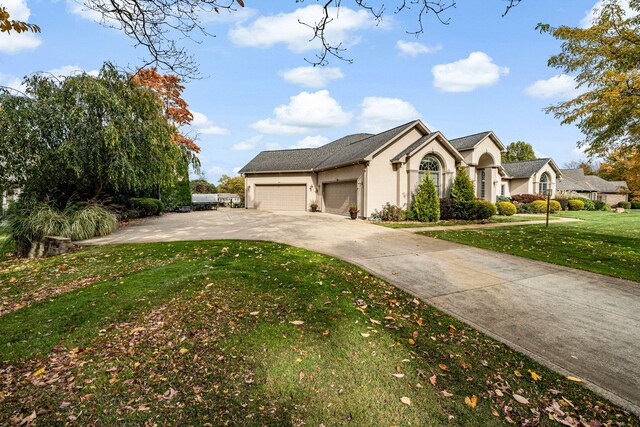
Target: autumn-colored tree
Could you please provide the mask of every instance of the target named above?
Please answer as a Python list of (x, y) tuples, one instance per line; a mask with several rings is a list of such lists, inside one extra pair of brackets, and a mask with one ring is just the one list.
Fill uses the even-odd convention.
[(613, 181), (626, 181), (630, 194), (631, 200), (640, 200), (640, 148), (635, 147), (625, 150), (623, 149), (612, 152), (600, 166), (597, 174), (602, 178)]
[(506, 153), (502, 153), (502, 162), (506, 163), (513, 162), (517, 162), (537, 159), (533, 147), (529, 144), (523, 141), (517, 141), (509, 144), (506, 148)]
[(169, 74), (165, 75), (158, 73), (156, 68), (140, 69), (134, 77), (134, 81), (153, 90), (158, 96), (162, 104), (165, 116), (174, 126), (174, 142), (182, 145), (196, 153), (200, 152), (200, 148), (193, 139), (181, 132), (180, 128), (191, 123), (193, 116), (186, 101), (181, 97), (184, 87), (181, 83), (181, 79), (177, 76)]
[(243, 198), (245, 191), (245, 178), (241, 176), (233, 177), (223, 174), (219, 180), (219, 184), (217, 187), (217, 191), (221, 193), (227, 193), (238, 194)]
[(18, 20), (14, 20), (10, 18), (10, 14), (4, 6), (0, 6), (0, 32), (6, 32), (8, 35), (12, 30), (17, 33), (30, 32), (39, 33), (41, 30), (39, 26), (34, 24)]
[(598, 175), (598, 170), (600, 166), (598, 163), (592, 162), (585, 160), (575, 160), (573, 161), (565, 162), (563, 166), (566, 169), (579, 169), (577, 168), (583, 169), (585, 175)]
[(599, 14), (591, 26), (587, 28), (577, 28), (565, 26), (554, 28), (547, 24), (538, 24), (538, 28), (541, 32), (549, 34), (562, 42), (560, 53), (551, 57), (547, 64), (574, 76), (578, 88), (584, 88), (585, 92), (575, 98), (547, 108), (547, 112), (551, 113), (565, 124), (576, 124), (585, 136), (585, 140), (578, 144), (586, 148), (585, 152), (590, 156), (606, 156), (612, 151), (640, 146), (640, 74), (639, 70), (640, 44), (640, 0), (630, 0), (629, 5), (633, 13), (627, 15), (619, 0), (604, 0), (601, 4)]

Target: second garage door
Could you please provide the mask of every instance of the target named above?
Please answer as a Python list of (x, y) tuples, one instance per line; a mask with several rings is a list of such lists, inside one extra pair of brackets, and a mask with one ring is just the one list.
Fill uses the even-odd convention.
[(357, 186), (356, 181), (348, 181), (350, 182), (329, 183), (323, 184), (324, 206), (325, 212), (335, 214), (348, 215), (348, 210), (351, 204), (357, 204)]
[(254, 207), (258, 209), (273, 210), (302, 211), (306, 211), (306, 185), (256, 185), (255, 192)]

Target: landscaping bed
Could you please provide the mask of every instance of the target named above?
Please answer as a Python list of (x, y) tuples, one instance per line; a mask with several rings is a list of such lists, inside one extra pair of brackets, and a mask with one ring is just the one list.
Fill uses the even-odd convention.
[(420, 234), (533, 259), (585, 270), (593, 272), (640, 282), (640, 210), (630, 210), (623, 213), (592, 211), (561, 212), (555, 215), (562, 217), (581, 219), (582, 221), (551, 224), (548, 229), (543, 225), (522, 225), (510, 227), (458, 230), (427, 231)]
[(638, 419), (584, 388), (576, 377), (567, 379), (354, 266), (320, 254), (275, 243), (216, 241), (94, 247), (52, 259), (0, 261), (0, 297), (9, 304), (19, 303), (24, 306), (0, 316), (0, 424), (36, 422), (42, 424), (279, 425), (498, 425), (579, 424), (639, 425)]
[[(486, 220), (443, 220), (436, 222), (399, 221), (397, 222), (374, 222), (374, 224), (396, 229), (403, 228), (432, 227), (441, 226), (471, 225), (469, 224), (483, 224), (500, 223), (532, 221), (538, 221), (545, 220), (546, 216), (520, 215), (516, 215), (512, 216), (494, 216)], [(553, 220), (556, 218), (552, 216), (549, 220)]]

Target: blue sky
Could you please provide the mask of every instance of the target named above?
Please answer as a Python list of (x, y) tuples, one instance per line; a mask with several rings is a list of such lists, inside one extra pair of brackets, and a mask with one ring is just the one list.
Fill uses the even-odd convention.
[[(525, 0), (503, 18), (505, 0), (459, 0), (456, 8), (445, 13), (451, 23), (442, 26), (432, 15), (425, 20), (425, 33), (417, 38), (405, 32), (418, 26), (411, 12), (396, 16), (389, 7), (381, 24), (376, 26), (371, 16), (347, 0), (343, 0), (339, 17), (328, 30), (332, 37), (349, 46), (345, 54), (353, 63), (332, 59), (329, 66), (312, 68), (304, 61), (317, 53), (316, 46), (308, 42), (310, 31), (296, 20), (313, 20), (319, 11), (318, 3), (310, 0), (300, 3), (290, 0), (259, 2), (245, 0), (246, 9), (236, 13), (205, 16), (207, 30), (217, 37), (200, 37), (201, 43), (186, 44), (200, 64), (202, 79), (189, 82), (183, 95), (196, 115), (192, 129), (200, 134), (202, 168), (210, 181), (216, 181), (222, 173), (233, 174), (262, 149), (316, 146), (350, 133), (380, 131), (419, 117), (431, 128), (442, 131), (449, 139), (492, 129), (505, 144), (521, 139), (533, 145), (540, 156), (552, 157), (559, 164), (585, 157), (575, 148), (582, 135), (574, 126), (564, 126), (541, 110), (546, 106), (577, 94), (572, 78), (546, 66), (549, 56), (560, 51), (558, 42), (534, 30), (538, 21), (555, 25), (587, 25), (596, 0)], [(0, 85), (18, 87), (22, 77), (36, 71), (49, 71), (64, 75), (79, 69), (90, 72), (98, 69), (105, 60), (123, 66), (139, 64), (146, 51), (134, 48), (130, 40), (115, 30), (101, 27), (87, 11), (71, 0), (0, 0), (17, 19), (26, 19), (43, 27), (41, 35), (0, 35)]]

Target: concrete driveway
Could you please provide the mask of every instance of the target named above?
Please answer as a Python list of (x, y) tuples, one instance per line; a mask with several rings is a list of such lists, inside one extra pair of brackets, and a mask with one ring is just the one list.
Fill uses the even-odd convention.
[(592, 388), (640, 416), (640, 284), (425, 237), (328, 214), (273, 212), (237, 209), (169, 215), (120, 229), (112, 235), (87, 242), (93, 244), (154, 242), (188, 240), (247, 239), (276, 241), (328, 254), (358, 265), (447, 312), (516, 349), (561, 372), (582, 378)]

